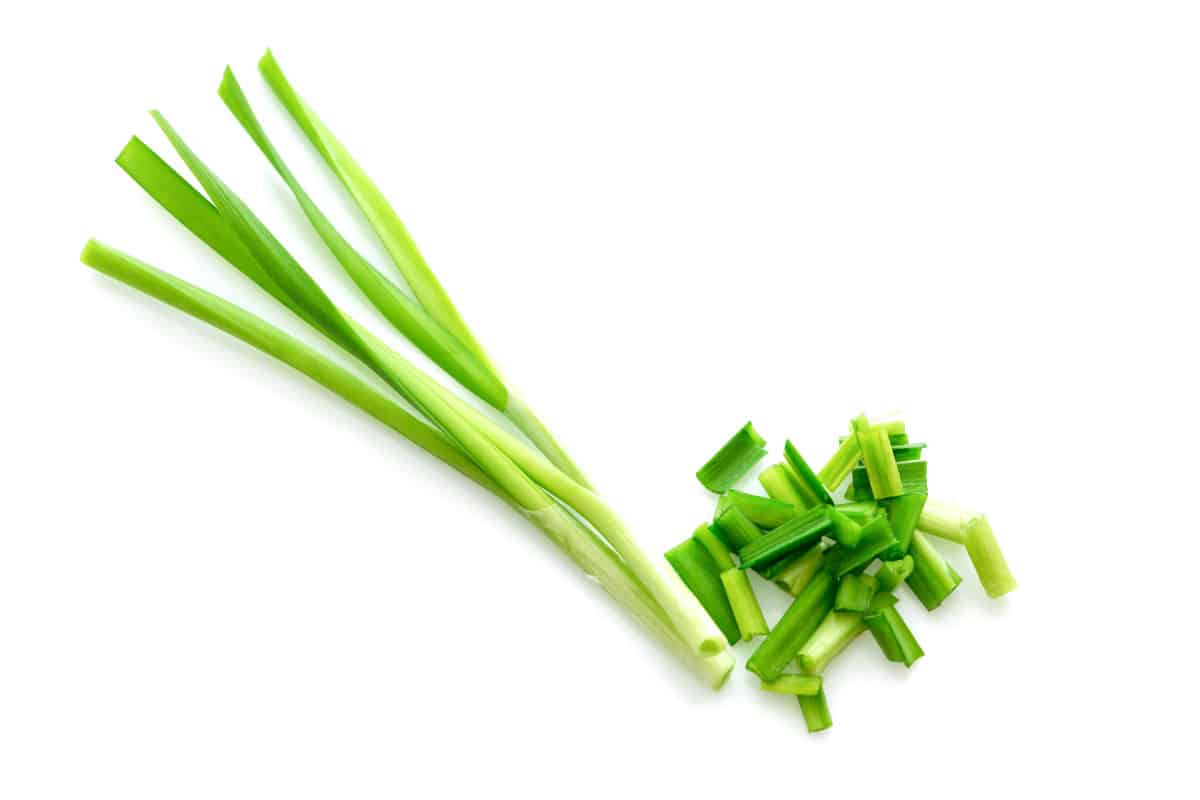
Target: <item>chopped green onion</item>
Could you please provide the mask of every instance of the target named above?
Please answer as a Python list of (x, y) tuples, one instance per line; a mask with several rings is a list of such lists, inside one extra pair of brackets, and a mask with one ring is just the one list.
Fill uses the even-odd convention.
[(979, 515), (971, 519), (966, 525), (965, 544), (967, 552), (986, 592), (990, 598), (997, 598), (1012, 591), (1017, 587), (1017, 583), (1008, 566), (986, 517)]
[(738, 508), (753, 524), (764, 529), (773, 529), (793, 518), (802, 510), (788, 503), (731, 489), (722, 494), (718, 502), (715, 519), (727, 508), (731, 506)]
[[(927, 462), (923, 461), (900, 462), (896, 465), (901, 482), (901, 491), (896, 494), (927, 494)], [(856, 467), (852, 473), (852, 484), (846, 495), (848, 499), (859, 501), (871, 500), (875, 496), (869, 482), (869, 473), (864, 467)]]
[(841, 442), (837, 450), (825, 465), (818, 473), (818, 477), (823, 485), (830, 491), (835, 491), (845, 481), (860, 458), (860, 451), (857, 436), (851, 436)]
[(838, 611), (863, 613), (868, 611), (871, 607), (871, 602), (878, 588), (878, 582), (873, 576), (852, 574), (848, 574), (840, 579), (835, 599), (834, 609)]
[(797, 488), (796, 481), (790, 468), (785, 464), (780, 463), (769, 466), (758, 474), (758, 481), (771, 498), (791, 505), (799, 511), (810, 508)]
[(885, 428), (881, 426), (869, 426), (859, 423), (856, 427), (856, 432), (862, 457), (869, 480), (872, 496), (878, 499), (888, 498), (903, 493), (904, 489), (901, 479)]
[(880, 509), (880, 507), (876, 501), (870, 499), (863, 501), (838, 504), (833, 507), (840, 513), (852, 519), (860, 524), (864, 524), (876, 516)]
[(879, 592), (890, 592), (908, 577), (912, 573), (914, 561), (912, 555), (905, 555), (902, 559), (883, 561), (880, 568), (875, 574), (879, 587)]
[(813, 507), (824, 504), (831, 505), (832, 501), (827, 490), (790, 440), (786, 440), (784, 448), (785, 459), (792, 470), (795, 478), (795, 487), (803, 498), (807, 507)]
[(893, 458), (898, 462), (920, 460), (926, 445), (922, 443), (913, 444), (892, 445)]
[(823, 553), (820, 546), (816, 546), (799, 555), (777, 562), (778, 566), (772, 564), (771, 574), (767, 576), (772, 582), (794, 597), (807, 585), (821, 568), (823, 563)]
[(718, 536), (712, 531), (708, 525), (701, 525), (693, 532), (693, 537), (699, 541), (706, 549), (722, 572), (735, 568), (730, 550)]
[(897, 600), (893, 593), (881, 592), (873, 599), (871, 609), (865, 616), (865, 623), (888, 660), (901, 663), (908, 667), (925, 654), (905, 622), (895, 607)]
[(905, 579), (908, 585), (927, 610), (931, 611), (937, 608), (961, 582), (961, 578), (952, 567), (933, 546), (919, 529), (913, 535), (910, 552), (913, 558), (913, 572)]
[(749, 641), (756, 636), (768, 634), (768, 628), (760, 606), (750, 584), (748, 575), (743, 571), (735, 567), (723, 571), (720, 576), (735, 617), (743, 641)]
[(857, 547), (862, 537), (863, 526), (834, 506), (826, 510), (832, 523), (831, 537), (844, 547), (852, 549)]
[(831, 549), (826, 555), (826, 567), (836, 578), (866, 567), (878, 556), (897, 542), (885, 517), (880, 516), (863, 527), (861, 541), (854, 550), (838, 545)]
[(798, 516), (740, 549), (738, 553), (743, 569), (758, 567), (815, 545), (820, 541), (823, 533), (832, 526), (825, 506), (820, 506)]
[(754, 429), (752, 423), (748, 422), (739, 430), (697, 471), (696, 476), (701, 484), (713, 492), (719, 494), (729, 489), (766, 454), (765, 441)]
[(823, 686), (815, 696), (798, 695), (797, 698), (809, 732), (814, 733), (828, 729), (832, 726), (832, 721)]
[(740, 639), (740, 631), (722, 580), (720, 568), (704, 545), (696, 539), (691, 537), (666, 552), (665, 558), (688, 589), (696, 598), (730, 644)]
[(787, 665), (817, 628), (834, 603), (836, 588), (834, 579), (827, 571), (819, 570), (798, 595), (780, 619), (758, 646), (747, 662), (746, 668), (765, 681), (777, 680)]
[(742, 513), (741, 509), (736, 506), (730, 506), (723, 511), (712, 524), (712, 530), (730, 550), (738, 551), (761, 538), (763, 534), (761, 530)]
[(925, 505), (918, 521), (918, 528), (924, 532), (941, 538), (961, 544), (965, 544), (965, 531), (967, 522), (976, 514), (948, 503), (941, 502), (934, 500), (928, 500)]
[(917, 522), (927, 498), (926, 494), (905, 494), (880, 502), (885, 510), (897, 544), (881, 555), (883, 560), (892, 560), (901, 558), (907, 554)]
[(822, 677), (813, 675), (785, 674), (773, 681), (762, 681), (760, 689), (771, 692), (799, 696), (816, 696), (822, 688)]
[(851, 641), (867, 629), (862, 614), (860, 613), (830, 610), (818, 627), (801, 648), (797, 656), (797, 662), (805, 673), (820, 674), (834, 657), (840, 653)]

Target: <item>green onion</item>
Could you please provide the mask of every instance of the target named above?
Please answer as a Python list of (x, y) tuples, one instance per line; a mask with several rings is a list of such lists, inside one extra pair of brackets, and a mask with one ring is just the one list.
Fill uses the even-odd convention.
[(986, 517), (980, 515), (972, 518), (966, 525), (965, 544), (967, 552), (986, 592), (990, 598), (997, 598), (1016, 589), (1017, 583), (1005, 560)]
[(704, 544), (694, 538), (689, 538), (665, 553), (666, 559), (731, 645), (740, 638), (739, 628), (721, 577), (721, 569)]
[(756, 597), (750, 584), (748, 576), (744, 571), (736, 568), (729, 568), (721, 573), (720, 577), (731, 606), (743, 641), (749, 641), (756, 636), (768, 634), (768, 627)]
[(746, 668), (765, 681), (774, 681), (782, 674), (784, 669), (817, 628), (826, 614), (833, 606), (836, 588), (834, 579), (827, 571), (819, 570), (799, 594), (748, 660)]
[(872, 496), (878, 499), (888, 498), (903, 493), (904, 489), (885, 428), (879, 425), (867, 426), (864, 419), (860, 418), (855, 429), (869, 481)]
[(700, 483), (714, 493), (720, 494), (728, 490), (766, 454), (765, 441), (757, 433), (750, 422), (746, 422), (697, 472), (696, 476)]
[(965, 544), (965, 536), (966, 524), (975, 514), (948, 503), (941, 502), (934, 500), (928, 500), (925, 505), (918, 521), (918, 528), (928, 534), (961, 544)]
[(826, 554), (826, 567), (836, 578), (867, 567), (875, 558), (896, 544), (896, 540), (885, 517), (880, 516), (863, 527), (861, 539), (857, 547), (852, 549), (837, 545)]
[(888, 660), (901, 663), (910, 668), (917, 659), (923, 656), (924, 652), (895, 607), (897, 600), (895, 596), (887, 592), (880, 592), (872, 601), (871, 609), (864, 617), (865, 623)]
[(795, 447), (790, 440), (786, 440), (784, 448), (785, 459), (793, 471), (795, 487), (803, 499), (806, 507), (814, 507), (820, 505), (832, 505), (832, 501), (828, 492)]
[(961, 582), (961, 578), (921, 532), (919, 529), (914, 532), (910, 551), (913, 558), (913, 572), (905, 579), (908, 585), (927, 610), (931, 611), (937, 608)]
[(797, 481), (793, 476), (791, 469), (785, 464), (780, 463), (769, 466), (758, 474), (758, 480), (770, 498), (791, 505), (799, 511), (810, 508), (796, 486)]
[(892, 560), (901, 558), (907, 554), (913, 533), (927, 497), (925, 494), (905, 494), (880, 502), (884, 508), (897, 544), (881, 555), (883, 560)]
[(832, 721), (823, 686), (816, 696), (799, 695), (797, 698), (809, 732), (813, 733), (828, 729), (832, 726)]
[(870, 499), (865, 501), (845, 503), (835, 505), (834, 508), (840, 513), (861, 524), (868, 522), (878, 514), (880, 507), (876, 501)]
[(722, 572), (735, 567), (730, 550), (718, 536), (712, 531), (708, 525), (701, 525), (693, 532), (693, 537), (703, 545)]
[(892, 444), (893, 459), (898, 462), (920, 460), (926, 445), (922, 443), (897, 445)]
[(914, 561), (912, 555), (905, 555), (902, 559), (883, 561), (880, 568), (875, 574), (879, 587), (879, 592), (890, 592), (901, 583), (912, 573)]
[[(927, 461), (913, 461), (896, 464), (901, 483), (901, 491), (896, 494), (927, 494)], [(846, 495), (848, 499), (859, 501), (866, 501), (871, 499), (875, 496), (869, 482), (869, 473), (864, 467), (856, 467), (852, 473), (852, 484)]]
[(835, 599), (834, 610), (848, 612), (867, 612), (871, 607), (871, 601), (877, 590), (878, 584), (876, 578), (866, 575), (848, 574), (840, 579)]
[(825, 507), (817, 507), (791, 520), (740, 549), (738, 553), (743, 569), (757, 567), (811, 547), (820, 542), (822, 534), (832, 526)]
[(781, 561), (771, 565), (770, 573), (767, 577), (775, 584), (794, 597), (807, 585), (821, 568), (823, 563), (823, 554), (821, 546), (815, 546), (803, 553)]
[(762, 537), (762, 531), (749, 520), (738, 506), (728, 506), (714, 521), (711, 527), (713, 531), (730, 550), (739, 551)]
[(835, 491), (845, 481), (860, 458), (860, 451), (857, 436), (851, 436), (841, 442), (837, 450), (827, 463), (818, 473), (818, 477), (823, 485), (830, 491)]
[(817, 628), (801, 648), (797, 656), (797, 661), (802, 671), (811, 674), (820, 674), (834, 657), (840, 653), (851, 641), (867, 629), (861, 613), (830, 610)]
[(857, 547), (862, 537), (863, 526), (835, 506), (826, 510), (832, 523), (831, 537), (844, 547), (852, 549)]
[(822, 688), (822, 677), (813, 675), (785, 674), (773, 681), (762, 681), (760, 688), (766, 691), (797, 696), (816, 696)]
[(719, 517), (724, 510), (732, 506), (737, 508), (755, 525), (764, 529), (772, 529), (781, 525), (797, 515), (800, 511), (793, 505), (770, 498), (746, 493), (731, 489), (722, 494), (718, 502), (715, 519)]

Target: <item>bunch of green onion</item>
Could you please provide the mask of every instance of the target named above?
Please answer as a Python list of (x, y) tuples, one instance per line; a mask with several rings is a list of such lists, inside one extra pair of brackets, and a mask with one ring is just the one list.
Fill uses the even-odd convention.
[[(269, 51), (258, 64), (266, 83), (368, 221), (391, 260), (394, 276), (368, 261), (332, 224), (297, 180), (265, 132), (232, 72), (226, 69), (219, 96), (284, 184), (329, 252), (382, 317), (486, 408), (476, 408), (421, 370), (337, 306), (248, 206), (199, 158), (161, 114), (153, 113), (155, 121), (204, 192), (198, 191), (142, 141), (133, 137), (117, 158), (118, 165), (176, 220), (274, 299), (382, 380), (389, 391), (379, 390), (342, 365), (236, 305), (97, 241), (88, 241), (81, 258), (85, 264), (232, 335), (292, 367), (353, 404), (503, 500), (549, 537), (655, 638), (712, 687), (722, 686), (734, 665), (725, 638), (697, 601), (662, 560), (647, 554), (535, 414), (520, 401), (471, 332), (381, 192), (290, 83)], [(504, 416), (512, 426), (494, 420), (491, 412)]]
[[(963, 545), (988, 596), (996, 599), (1017, 587), (986, 517), (927, 499), (925, 445), (910, 442), (902, 421), (873, 424), (862, 414), (851, 421), (849, 433), (820, 472), (814, 472), (789, 440), (784, 447), (784, 461), (767, 467), (757, 475), (766, 496), (737, 491), (733, 486), (766, 455), (765, 442), (748, 422), (696, 474), (702, 485), (719, 495), (715, 516), (665, 556), (731, 644), (763, 637), (745, 666), (762, 680), (762, 689), (796, 696), (810, 732), (824, 730), (832, 724), (820, 673), (852, 640), (869, 629), (886, 659), (910, 667), (924, 652), (897, 609), (896, 589), (903, 582), (929, 612), (939, 607), (963, 580), (927, 539), (932, 535)], [(746, 573), (753, 570), (795, 598), (774, 627), (768, 625)]]

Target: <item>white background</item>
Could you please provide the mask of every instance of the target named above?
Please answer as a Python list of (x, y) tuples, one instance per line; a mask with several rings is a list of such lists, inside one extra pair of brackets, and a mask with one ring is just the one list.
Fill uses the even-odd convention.
[[(1200, 256), (1200, 54), (1195, 3), (1031, 2), (647, 3), (321, 4), (47, 4), (7, 13), (4, 25), (4, 374), (0, 520), (0, 798), (564, 796), (940, 796), (1104, 792), (1184, 796), (1195, 748), (1196, 270)], [(341, 303), (371, 316), (214, 91), (228, 61), (301, 180), (358, 246), (384, 263), (366, 227), (262, 85), (253, 66), (268, 44), (304, 94), (386, 190), (482, 341), (654, 552), (676, 543), (712, 511), (692, 472), (747, 417), (779, 448), (786, 436), (822, 462), (853, 413), (899, 411), (928, 448), (932, 493), (988, 512), (1022, 587), (1003, 602), (987, 601), (961, 549), (943, 548), (966, 581), (934, 615), (901, 600), (927, 655), (909, 672), (883, 661), (865, 636), (828, 671), (833, 730), (809, 737), (795, 703), (762, 693), (742, 667), (717, 695), (695, 684), (527, 524), (354, 409), (245, 346), (78, 265), (77, 252), (91, 235), (225, 295), (323, 345), (161, 212), (111, 162), (131, 132), (167, 152), (144, 110), (160, 107), (205, 159), (242, 194)], [(763, 586), (768, 615), (782, 612), (783, 596)]]

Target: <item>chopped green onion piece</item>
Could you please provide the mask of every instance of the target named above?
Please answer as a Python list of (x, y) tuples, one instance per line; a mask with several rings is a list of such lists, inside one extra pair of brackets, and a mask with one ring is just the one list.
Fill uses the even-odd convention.
[(927, 610), (931, 611), (937, 608), (961, 582), (961, 578), (952, 567), (933, 546), (920, 530), (914, 531), (910, 552), (913, 558), (913, 571), (906, 579), (907, 584)]
[(885, 510), (897, 544), (881, 555), (883, 560), (893, 560), (901, 558), (907, 554), (917, 522), (927, 498), (926, 494), (905, 494), (880, 502)]
[(829, 516), (832, 523), (831, 537), (844, 547), (852, 549), (857, 547), (862, 537), (863, 526), (845, 514), (835, 506), (827, 510)]
[[(889, 443), (893, 449), (905, 446), (909, 444), (909, 436), (905, 433), (888, 433)], [(839, 445), (854, 437), (850, 436), (838, 436)], [(880, 423), (886, 426), (896, 424), (894, 423)], [(924, 443), (915, 446), (925, 447)]]
[(773, 681), (763, 681), (760, 688), (770, 692), (800, 696), (816, 696), (822, 688), (822, 677), (813, 675), (785, 674)]
[(821, 547), (816, 546), (797, 556), (778, 562), (779, 568), (772, 571), (768, 577), (771, 581), (794, 597), (798, 595), (808, 584), (820, 569), (823, 563), (823, 553)]
[(832, 501), (827, 490), (790, 440), (786, 440), (784, 448), (785, 459), (791, 468), (796, 479), (795, 487), (804, 499), (806, 506), (812, 507), (824, 504), (831, 505)]
[(892, 497), (903, 493), (904, 489), (886, 431), (881, 425), (866, 427), (859, 424), (856, 430), (863, 461), (869, 480), (872, 495), (877, 499)]
[(823, 533), (832, 526), (825, 507), (821, 506), (804, 513), (772, 531), (767, 533), (739, 550), (739, 557), (743, 569), (757, 567), (811, 547), (819, 542)]
[(701, 525), (695, 531), (693, 535), (706, 549), (721, 571), (736, 568), (730, 550), (718, 536), (712, 531), (708, 525)]
[[(900, 462), (896, 465), (901, 481), (902, 490), (899, 494), (927, 494), (927, 462), (923, 461)], [(869, 482), (869, 473), (864, 467), (856, 467), (852, 473), (852, 484), (846, 494), (847, 498), (859, 501), (871, 500), (875, 496)]]
[(839, 512), (859, 523), (864, 524), (876, 516), (881, 507), (873, 500), (869, 499), (865, 501), (845, 503), (835, 505), (834, 508)]
[(796, 487), (796, 481), (790, 468), (785, 464), (780, 463), (769, 466), (758, 475), (758, 481), (771, 498), (791, 505), (799, 511), (810, 508)]
[(840, 580), (835, 598), (834, 610), (838, 611), (863, 613), (868, 611), (871, 607), (871, 602), (878, 588), (878, 582), (873, 576), (852, 574), (847, 574)]
[(914, 560), (911, 555), (905, 555), (902, 559), (896, 560), (883, 561), (881, 567), (875, 574), (879, 587), (879, 592), (890, 592), (908, 577), (912, 573)]
[(720, 494), (731, 488), (749, 469), (766, 455), (765, 442), (754, 429), (752, 423), (748, 422), (738, 431), (697, 471), (696, 476), (702, 485), (715, 493)]
[(772, 681), (779, 678), (787, 664), (800, 650), (833, 605), (836, 588), (834, 579), (827, 571), (819, 570), (798, 595), (777, 623), (758, 646), (747, 662), (746, 668), (765, 681)]
[(892, 447), (893, 457), (897, 462), (920, 460), (926, 445), (922, 443), (916, 444), (908, 444)]
[(888, 660), (901, 663), (908, 667), (925, 654), (919, 644), (895, 607), (897, 600), (895, 596), (886, 592), (881, 592), (874, 598), (870, 612), (865, 615), (865, 623)]
[(830, 491), (834, 491), (843, 483), (859, 460), (860, 452), (857, 437), (851, 436), (840, 443), (838, 449), (821, 470), (817, 474), (822, 484)]
[(917, 527), (924, 532), (941, 538), (961, 544), (965, 544), (965, 531), (967, 522), (976, 514), (948, 503), (941, 502), (934, 500), (928, 500), (922, 510)]
[(666, 553), (665, 558), (710, 617), (731, 645), (740, 638), (738, 625), (720, 576), (721, 570), (704, 545), (694, 538), (689, 538)]
[(814, 733), (828, 729), (832, 726), (832, 721), (823, 686), (815, 696), (798, 695), (797, 698), (809, 732)]
[(855, 638), (866, 630), (866, 624), (861, 613), (831, 610), (799, 651), (796, 661), (805, 673), (820, 674), (834, 657), (840, 653)]
[(839, 545), (831, 549), (826, 555), (826, 567), (836, 578), (863, 568), (869, 565), (873, 559), (894, 545), (896, 541), (886, 517), (880, 516), (863, 527), (862, 538), (857, 548), (851, 549)]
[(966, 525), (965, 544), (967, 552), (986, 592), (990, 598), (997, 598), (1012, 591), (1017, 587), (1017, 583), (1008, 566), (985, 516), (979, 515), (971, 519)]
[(756, 636), (765, 636), (768, 632), (767, 624), (749, 581), (748, 575), (743, 571), (735, 567), (723, 571), (720, 576), (735, 617), (743, 641), (749, 641)]
[(762, 531), (749, 520), (737, 506), (730, 506), (723, 511), (711, 526), (713, 531), (730, 550), (738, 551), (762, 537)]
[(727, 508), (731, 506), (738, 508), (753, 524), (765, 529), (772, 529), (781, 525), (797, 515), (801, 510), (789, 503), (731, 489), (723, 494), (718, 502), (716, 518)]

